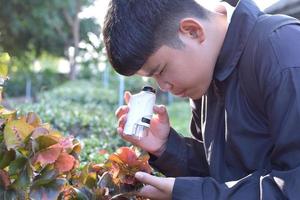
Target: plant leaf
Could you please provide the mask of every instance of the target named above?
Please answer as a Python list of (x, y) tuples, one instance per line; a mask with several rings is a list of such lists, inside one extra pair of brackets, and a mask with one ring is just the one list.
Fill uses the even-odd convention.
[(37, 176), (36, 176), (32, 184), (33, 187), (37, 186), (41, 186), (44, 185), (49, 184), (49, 183), (57, 178), (58, 173), (57, 171), (52, 169), (52, 170), (45, 169)]
[(117, 154), (122, 161), (126, 163), (130, 166), (136, 163), (137, 159), (137, 155), (136, 154), (131, 148), (127, 147), (122, 147), (117, 150)]
[(14, 150), (10, 150), (8, 151), (4, 151), (4, 156), (2, 152), (2, 158), (0, 158), (0, 169), (2, 169), (6, 167), (10, 164), (11, 161), (15, 159), (15, 152)]
[(34, 140), (35, 148), (36, 151), (40, 151), (49, 147), (58, 143), (59, 143), (59, 138), (56, 137), (51, 135), (42, 135), (38, 137)]
[(9, 168), (9, 172), (10, 176), (18, 174), (20, 174), (21, 170), (23, 169), (26, 164), (28, 160), (26, 157), (21, 156), (19, 157), (18, 157), (13, 161), (10, 163)]
[(76, 163), (75, 161), (76, 161), (74, 157), (64, 152), (60, 154), (57, 160), (56, 160), (54, 165), (56, 170), (58, 170), (59, 173), (62, 173), (67, 172), (73, 169)]
[(33, 174), (32, 170), (28, 164), (26, 164), (25, 167), (22, 168), (21, 172), (18, 176), (16, 180), (12, 183), (12, 188), (16, 189), (17, 191), (26, 190), (30, 185), (32, 180), (32, 176)]
[(22, 120), (12, 120), (14, 121), (9, 121), (6, 125), (4, 131), (4, 138), (7, 149), (13, 149), (15, 148), (24, 146), (24, 142), (26, 138), (30, 135), (34, 128), (33, 127)]
[(138, 171), (143, 171), (149, 173), (151, 173), (151, 168), (149, 164), (148, 163), (149, 156), (145, 155), (140, 155), (142, 156), (137, 157), (136, 152), (132, 149), (128, 147), (122, 147), (117, 150), (117, 152), (109, 156), (108, 162), (104, 166), (109, 170), (112, 175), (114, 183), (117, 184), (124, 184), (133, 185), (137, 183), (137, 181), (134, 177), (134, 174)]
[(71, 153), (73, 149), (73, 141), (74, 137), (72, 136), (67, 136), (69, 137), (64, 137), (60, 138), (59, 142), (60, 144), (64, 149), (67, 153)]
[(3, 119), (7, 120), (8, 121), (16, 119), (16, 110), (9, 110), (1, 106), (0, 109), (0, 118)]
[(9, 174), (5, 171), (1, 169), (0, 170), (0, 185), (2, 185), (6, 190), (10, 184), (11, 184)]
[[(24, 196), (22, 192), (17, 192), (17, 191), (13, 189), (9, 189), (7, 190), (3, 187), (0, 186), (0, 199), (3, 200), (11, 200), (22, 199)], [(26, 198), (23, 198), (23, 200), (24, 199)]]
[(8, 53), (1, 53), (0, 56), (0, 61), (1, 59), (0, 66), (0, 77), (3, 79), (7, 79), (8, 69), (7, 64), (9, 63), (10, 59), (10, 57)]
[(37, 116), (38, 115), (32, 112), (30, 112), (27, 114), (26, 121), (26, 122), (34, 127), (36, 127), (40, 126), (41, 122), (40, 118)]
[(33, 131), (32, 135), (31, 136), (32, 140), (33, 139), (39, 138), (38, 137), (43, 135), (47, 135), (49, 134), (49, 130), (43, 127), (36, 127)]
[(41, 186), (37, 186), (31, 187), (30, 196), (31, 199), (36, 200), (50, 200), (57, 199), (59, 195), (60, 194), (67, 183), (67, 180), (65, 179), (60, 178), (56, 179), (47, 184)]
[(63, 149), (59, 144), (56, 144), (51, 146), (46, 149), (40, 151), (33, 157), (32, 161), (33, 165), (39, 164), (40, 166), (44, 167), (48, 164), (51, 164), (55, 162), (58, 158)]

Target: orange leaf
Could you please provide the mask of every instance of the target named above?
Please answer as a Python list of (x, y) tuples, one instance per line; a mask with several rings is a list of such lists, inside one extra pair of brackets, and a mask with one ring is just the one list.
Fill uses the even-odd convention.
[(60, 173), (68, 172), (68, 171), (72, 170), (75, 165), (76, 161), (75, 163), (75, 158), (72, 156), (64, 152), (63, 153), (62, 152), (56, 161), (54, 165), (55, 167), (59, 172)]
[(93, 165), (92, 166), (92, 171), (95, 172), (99, 173), (100, 172), (104, 170), (104, 165), (102, 164), (95, 164)]
[(114, 184), (124, 184), (122, 183), (129, 184), (135, 184), (136, 181), (134, 177), (134, 174), (139, 171), (143, 171), (149, 173), (152, 171), (150, 166), (148, 162), (149, 158), (149, 155), (145, 154), (138, 157), (137, 158), (136, 152), (132, 149), (128, 147), (122, 147), (118, 149), (116, 153), (110, 155), (108, 161), (105, 165), (106, 168), (112, 176)]
[(122, 164), (123, 162), (117, 154), (111, 154), (108, 159), (109, 160), (113, 162)]
[(120, 172), (120, 168), (119, 165), (115, 164), (113, 164), (110, 171), (111, 171), (113, 178), (117, 178)]

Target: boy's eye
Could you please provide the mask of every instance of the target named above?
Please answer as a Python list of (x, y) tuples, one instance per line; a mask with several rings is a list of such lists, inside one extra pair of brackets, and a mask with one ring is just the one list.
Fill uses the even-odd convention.
[(159, 73), (160, 76), (164, 71), (165, 69), (165, 65)]

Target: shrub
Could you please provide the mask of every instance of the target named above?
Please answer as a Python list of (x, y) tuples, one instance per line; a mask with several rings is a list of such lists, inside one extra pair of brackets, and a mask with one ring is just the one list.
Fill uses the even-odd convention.
[(17, 117), (15, 111), (9, 111), (1, 106), (0, 111), (1, 126), (0, 131), (0, 198), (5, 200), (8, 199), (106, 199), (117, 199), (118, 196), (123, 199), (127, 196), (131, 197), (143, 185), (134, 178), (134, 174), (138, 171), (144, 171), (150, 173), (151, 169), (148, 163), (149, 156), (145, 155), (138, 156), (135, 151), (127, 147), (122, 147), (115, 153), (110, 155), (104, 164), (98, 164), (88, 163), (79, 171), (79, 155), (81, 148), (80, 144), (77, 140), (70, 136), (64, 137), (58, 132), (51, 128), (49, 124), (43, 124), (38, 116), (33, 113), (29, 113), (25, 116)]
[(34, 98), (39, 92), (49, 90), (60, 85), (68, 79), (65, 75), (56, 73), (51, 70), (48, 69), (43, 71), (36, 73), (29, 70), (20, 70), (11, 74), (10, 82), (9, 80), (5, 88), (5, 94), (11, 97), (16, 97), (25, 96), (26, 86), (26, 81), (29, 80), (31, 81), (31, 94)]
[(70, 134), (78, 138), (87, 144), (83, 150), (82, 159), (83, 161), (88, 160), (98, 161), (100, 158), (94, 155), (93, 151), (88, 150), (93, 147), (96, 152), (104, 148), (110, 152), (115, 151), (116, 147), (126, 145), (126, 143), (117, 135), (116, 128), (117, 121), (114, 115), (114, 111), (117, 107), (116, 104), (117, 98), (115, 94), (112, 90), (101, 88), (101, 84), (99, 82), (77, 81), (71, 81), (51, 91), (43, 93), (38, 96), (39, 102), (33, 104), (13, 105), (19, 110), (20, 114), (24, 114), (28, 112), (33, 112), (38, 113), (41, 118), (51, 123), (54, 128), (66, 134)]
[(73, 102), (81, 104), (94, 104), (101, 105), (110, 109), (115, 108), (117, 104), (118, 100), (117, 92), (113, 90), (104, 88), (101, 82), (97, 81), (79, 80), (74, 81), (70, 81), (50, 91), (41, 93), (38, 97), (38, 100), (43, 101), (53, 101), (54, 96), (56, 100), (61, 101)]
[[(133, 199), (135, 191), (144, 185), (135, 181), (134, 174), (138, 171), (152, 172), (148, 163), (149, 156), (145, 155), (137, 155), (135, 151), (127, 147), (122, 147), (115, 153), (110, 155), (104, 164), (97, 164), (89, 163), (80, 170), (79, 165), (79, 155), (81, 148), (79, 141), (72, 136), (65, 137), (48, 124), (42, 123), (41, 119), (34, 113), (31, 112), (25, 115), (18, 116), (16, 111), (11, 111), (1, 106), (0, 109), (0, 198), (5, 200), (10, 199), (96, 199)], [(7, 69), (3, 70), (1, 65), (0, 74), (1, 84), (6, 78)]]

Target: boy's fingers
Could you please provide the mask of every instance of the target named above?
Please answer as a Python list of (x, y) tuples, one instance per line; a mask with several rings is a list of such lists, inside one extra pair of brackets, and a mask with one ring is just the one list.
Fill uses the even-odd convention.
[(124, 129), (125, 124), (127, 120), (127, 115), (124, 115), (120, 117), (118, 121), (118, 127), (120, 127)]
[(123, 115), (129, 111), (129, 107), (126, 105), (124, 105), (120, 107), (116, 110), (115, 115), (118, 119)]
[(139, 191), (137, 195), (139, 195), (143, 197), (150, 198), (154, 195), (152, 194), (158, 194), (156, 193), (160, 192), (159, 190), (154, 187), (150, 185), (147, 185), (145, 186)]
[(131, 93), (129, 91), (125, 91), (124, 96), (125, 103), (128, 104), (131, 96)]
[(169, 187), (170, 183), (169, 179), (167, 178), (165, 178), (153, 176), (147, 173), (142, 172), (138, 172), (135, 174), (135, 178), (136, 178), (143, 183), (146, 184), (150, 185), (160, 190), (164, 191)]
[(165, 106), (163, 105), (156, 105), (153, 107), (153, 111), (158, 115), (159, 121), (165, 123), (169, 123), (169, 117)]

